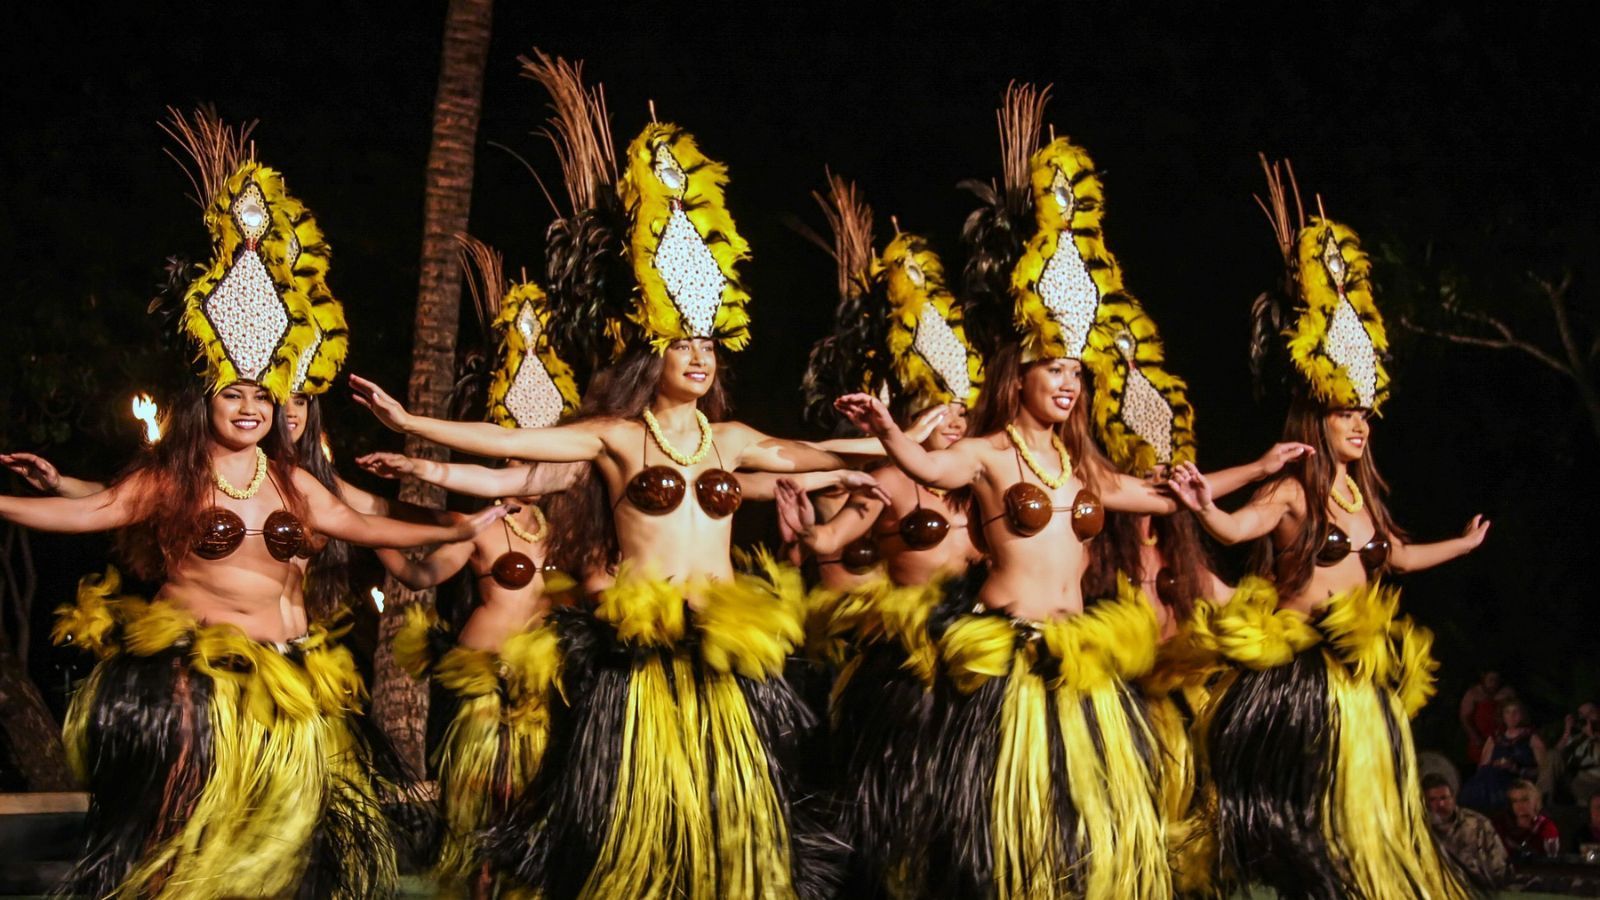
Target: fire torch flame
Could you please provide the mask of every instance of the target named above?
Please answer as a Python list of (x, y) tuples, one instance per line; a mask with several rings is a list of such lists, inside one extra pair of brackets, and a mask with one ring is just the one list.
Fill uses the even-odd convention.
[(378, 612), (381, 613), (384, 611), (385, 601), (385, 596), (382, 590), (374, 586), (369, 592)]
[(320, 445), (321, 451), (325, 459), (331, 464), (334, 460), (334, 455), (328, 435), (324, 432), (320, 438)]
[(161, 430), (158, 418), (160, 410), (158, 405), (148, 393), (141, 392), (132, 399), (131, 408), (133, 416), (144, 425), (146, 444), (153, 444), (161, 438)]

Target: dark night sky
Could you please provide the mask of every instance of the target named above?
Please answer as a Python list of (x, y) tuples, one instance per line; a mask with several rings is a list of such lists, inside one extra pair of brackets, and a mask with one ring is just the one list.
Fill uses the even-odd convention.
[[(823, 165), (859, 181), (881, 217), (928, 235), (955, 265), (957, 228), (972, 204), (954, 183), (999, 174), (992, 109), (1010, 78), (1056, 85), (1050, 121), (1088, 148), (1106, 174), (1108, 244), (1166, 336), (1172, 368), (1190, 380), (1207, 465), (1229, 464), (1261, 450), (1282, 421), (1252, 401), (1245, 359), (1248, 302), (1278, 274), (1275, 246), (1249, 194), (1261, 186), (1255, 151), (1294, 157), (1302, 185), (1376, 244), (1433, 240), (1446, 253), (1482, 221), (1512, 219), (1536, 236), (1591, 224), (1598, 194), (1590, 135), (1597, 133), (1591, 32), (1568, 4), (1440, 8), (1424, 2), (1228, 4), (965, 3), (896, 9), (814, 4), (521, 4), (501, 0), (489, 62), (472, 231), (505, 251), (509, 267), (537, 267), (550, 210), (521, 164), (486, 142), (510, 144), (554, 183), (554, 158), (532, 131), (543, 121), (543, 91), (518, 75), (516, 56), (534, 46), (587, 62), (586, 75), (605, 83), (619, 146), (647, 120), (646, 99), (731, 166), (730, 206), (756, 253), (746, 271), (756, 299), (754, 348), (735, 361), (741, 417), (782, 434), (798, 430), (796, 386), (807, 346), (826, 329), (833, 304), (831, 262), (787, 227), (793, 217), (821, 224), (807, 192), (821, 185)], [(227, 118), (259, 118), (258, 151), (318, 213), (337, 253), (332, 283), (345, 301), (355, 336), (351, 368), (401, 385), (407, 365), (423, 181), (443, 3), (221, 3), (24, 4), (9, 10), (0, 81), (7, 121), (0, 146), (0, 246), (9, 274), (0, 314), (19, 322), (27, 305), (94, 298), (132, 334), (165, 255), (204, 252), (204, 232), (155, 126), (164, 105), (215, 101)], [(1564, 696), (1585, 686), (1564, 675), (1563, 659), (1593, 657), (1592, 590), (1574, 557), (1593, 552), (1595, 486), (1596, 447), (1563, 383), (1510, 356), (1464, 352), (1398, 335), (1397, 390), (1376, 439), (1400, 518), (1423, 537), (1446, 536), (1479, 509), (1497, 517), (1488, 548), (1466, 563), (1407, 581), (1411, 608), (1441, 632), (1441, 652), (1453, 681), (1487, 658)], [(1541, 621), (1564, 640), (1551, 660), (1494, 640), (1507, 618)], [(368, 438), (340, 390), (332, 411), (343, 451)], [(1507, 253), (1511, 265), (1565, 251), (1553, 237)], [(107, 416), (127, 402), (121, 392), (105, 401)]]

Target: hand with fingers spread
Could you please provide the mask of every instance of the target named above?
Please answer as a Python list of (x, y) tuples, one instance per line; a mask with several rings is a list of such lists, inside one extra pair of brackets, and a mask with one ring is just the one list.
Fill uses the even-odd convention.
[(866, 393), (855, 393), (838, 398), (835, 402), (835, 408), (854, 425), (870, 435), (881, 438), (893, 432), (897, 427), (890, 412), (881, 399)]
[(920, 444), (927, 440), (942, 423), (948, 418), (950, 411), (948, 404), (940, 404), (921, 413), (906, 432), (907, 436), (913, 441)]
[(40, 492), (53, 495), (59, 493), (61, 484), (61, 476), (53, 464), (41, 457), (31, 453), (19, 452), (0, 454), (0, 463), (23, 479), (31, 486)]
[(815, 509), (808, 495), (792, 479), (784, 478), (777, 482), (775, 497), (779, 518), (780, 531), (785, 543), (802, 542), (815, 531), (816, 523)]
[(360, 405), (372, 411), (379, 421), (392, 430), (403, 433), (407, 431), (411, 416), (400, 402), (390, 395), (374, 382), (353, 374), (348, 378), (355, 401)]
[(1175, 467), (1165, 487), (1186, 507), (1197, 512), (1204, 512), (1214, 506), (1211, 487), (1208, 480), (1192, 462), (1186, 462)]

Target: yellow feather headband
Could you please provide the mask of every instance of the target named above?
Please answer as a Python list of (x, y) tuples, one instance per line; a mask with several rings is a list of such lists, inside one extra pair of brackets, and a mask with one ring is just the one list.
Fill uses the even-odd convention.
[(896, 236), (874, 264), (874, 277), (885, 282), (888, 305), (887, 343), (899, 391), (916, 397), (912, 408), (919, 410), (954, 401), (973, 406), (982, 380), (982, 361), (966, 338), (960, 310), (946, 284), (942, 262), (921, 236), (905, 233)]
[(1378, 411), (1389, 391), (1389, 376), (1382, 362), (1388, 345), (1382, 318), (1373, 300), (1370, 282), (1370, 262), (1353, 230), (1340, 223), (1316, 216), (1295, 238), (1296, 279), (1299, 286), (1301, 306), (1296, 323), (1287, 332), (1289, 354), (1297, 370), (1307, 380), (1314, 399), (1333, 408), (1362, 408)]
[(619, 193), (630, 218), (629, 252), (640, 293), (631, 319), (642, 327), (649, 342), (659, 353), (673, 340), (696, 337), (714, 338), (729, 350), (740, 350), (749, 342), (748, 294), (739, 280), (737, 265), (749, 257), (749, 246), (739, 234), (725, 204), (723, 190), (728, 178), (725, 166), (702, 155), (692, 136), (677, 126), (660, 122), (646, 127), (629, 145)]

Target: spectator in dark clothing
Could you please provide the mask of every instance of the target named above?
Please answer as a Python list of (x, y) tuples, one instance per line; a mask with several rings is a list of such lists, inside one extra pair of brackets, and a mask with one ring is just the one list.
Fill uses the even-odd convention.
[(1562, 764), (1563, 778), (1576, 802), (1581, 806), (1588, 804), (1591, 798), (1600, 793), (1600, 706), (1594, 703), (1585, 703), (1580, 706), (1576, 715), (1567, 715), (1563, 733), (1557, 745), (1557, 752)]
[(1526, 708), (1520, 701), (1511, 701), (1502, 708), (1502, 727), (1492, 740), (1483, 746), (1479, 768), (1462, 788), (1461, 804), (1485, 812), (1498, 812), (1506, 806), (1508, 788), (1519, 779), (1537, 783), (1547, 754), (1546, 745), (1535, 732)]
[(1502, 705), (1516, 698), (1514, 690), (1506, 685), (1498, 672), (1488, 671), (1464, 693), (1459, 709), (1459, 718), (1467, 737), (1467, 759), (1470, 766), (1479, 765), (1484, 747), (1500, 727)]

